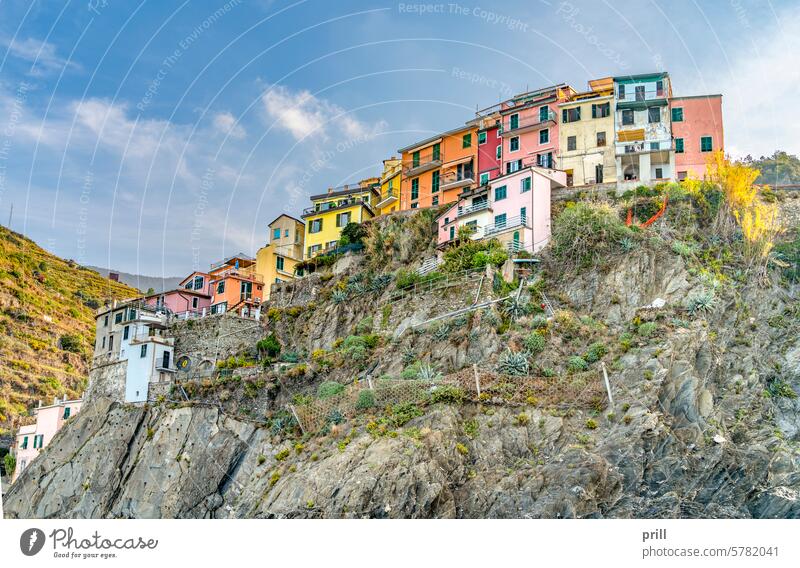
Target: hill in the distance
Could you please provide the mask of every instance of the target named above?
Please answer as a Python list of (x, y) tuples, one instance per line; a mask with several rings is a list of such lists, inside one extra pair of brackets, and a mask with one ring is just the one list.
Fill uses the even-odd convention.
[(29, 409), (39, 400), (50, 401), (56, 396), (78, 397), (85, 388), (94, 335), (94, 310), (107, 300), (135, 297), (140, 292), (124, 284), (113, 282), (94, 271), (53, 255), (19, 233), (0, 227), (0, 435), (18, 417), (27, 415)]
[[(131, 287), (136, 288), (145, 294), (151, 287), (156, 293), (176, 288), (183, 278), (179, 276), (165, 277), (147, 276), (114, 270), (110, 272), (116, 272), (119, 276), (119, 281)], [(108, 277), (109, 269), (92, 266), (86, 266), (95, 271), (104, 277)]]

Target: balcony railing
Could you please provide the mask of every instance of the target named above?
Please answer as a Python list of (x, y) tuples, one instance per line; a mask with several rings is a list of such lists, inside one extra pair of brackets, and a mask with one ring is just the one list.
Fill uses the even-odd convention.
[(429, 170), (440, 167), (442, 165), (444, 157), (441, 151), (434, 152), (433, 150), (422, 152), (416, 157), (411, 156), (403, 160), (402, 165), (403, 174), (406, 176), (414, 176)]
[(360, 199), (346, 199), (344, 200), (339, 200), (334, 204), (324, 204), (321, 206), (314, 206), (304, 209), (301, 216), (306, 217), (317, 215), (323, 213), (342, 209), (359, 205), (363, 205), (370, 207), (369, 203)]
[(263, 278), (250, 269), (241, 269), (231, 268), (231, 269), (220, 272), (213, 275), (214, 280), (219, 280), (225, 277), (233, 276), (259, 284), (263, 284)]
[(488, 210), (490, 209), (489, 202), (488, 200), (483, 200), (466, 207), (459, 207), (457, 213), (458, 217), (466, 216), (478, 212)]
[(474, 182), (474, 173), (471, 169), (460, 173), (455, 172), (451, 172), (445, 175), (441, 183), (440, 189), (444, 191), (445, 190), (462, 187), (473, 184)]
[(391, 187), (381, 198), (379, 202), (377, 203), (376, 207), (380, 208), (384, 207), (388, 205), (399, 198), (399, 191), (397, 195)]
[(170, 346), (174, 345), (174, 338), (161, 336), (162, 335), (151, 335), (142, 333), (138, 333), (130, 337), (129, 342), (132, 344), (138, 344), (148, 342), (153, 342), (162, 344)]
[(541, 128), (555, 124), (556, 113), (549, 110), (546, 117), (541, 117), (538, 112), (534, 115), (521, 118), (513, 125), (509, 117), (504, 117), (499, 129), (499, 134), (508, 136), (517, 134), (522, 132)]
[(494, 224), (483, 227), (483, 236), (487, 237), (504, 232), (504, 231), (519, 227), (525, 226), (527, 221), (527, 216), (516, 216)]

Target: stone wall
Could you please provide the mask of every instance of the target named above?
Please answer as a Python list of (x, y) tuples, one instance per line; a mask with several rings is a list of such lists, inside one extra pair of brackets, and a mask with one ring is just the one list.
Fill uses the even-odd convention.
[(323, 284), (321, 277), (321, 273), (317, 272), (302, 278), (286, 282), (278, 283), (273, 284), (269, 301), (269, 307), (285, 308), (293, 306), (305, 306), (316, 300), (318, 291), (322, 288)]
[(125, 387), (127, 367), (127, 361), (109, 357), (105, 355), (94, 359), (89, 375), (88, 385), (83, 399), (87, 401), (103, 397), (111, 398), (112, 400), (125, 401)]
[[(263, 324), (253, 319), (245, 318), (230, 314), (224, 314), (189, 320), (173, 322), (169, 328), (167, 333), (175, 338), (174, 356), (178, 367), (177, 380), (182, 380), (199, 375), (209, 374), (214, 368), (217, 361), (233, 356), (256, 356), (255, 344), (264, 336)], [(188, 357), (188, 364), (185, 368), (180, 364)]]
[(171, 379), (170, 381), (152, 382), (148, 384), (148, 401), (157, 401), (159, 397), (169, 398), (172, 387), (174, 383)]

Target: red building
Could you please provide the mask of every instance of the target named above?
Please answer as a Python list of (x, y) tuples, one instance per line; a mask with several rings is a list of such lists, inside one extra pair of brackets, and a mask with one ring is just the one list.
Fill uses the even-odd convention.
[(502, 173), (502, 141), (499, 131), (499, 113), (492, 116), (485, 117), (477, 120), (478, 130), (477, 136), (478, 140), (477, 163), (479, 186), (486, 185), (489, 181), (499, 177)]

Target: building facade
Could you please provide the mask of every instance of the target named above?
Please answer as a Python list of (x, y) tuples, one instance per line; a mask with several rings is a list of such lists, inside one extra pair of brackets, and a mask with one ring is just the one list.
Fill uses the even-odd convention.
[(286, 214), (281, 214), (268, 225), (269, 243), (257, 251), (256, 258), (255, 272), (263, 281), (265, 285), (263, 299), (268, 300), (273, 283), (284, 282), (302, 276), (302, 270), (298, 272), (296, 268), (297, 264), (302, 261), (305, 237), (305, 224), (301, 221)]
[(400, 207), (400, 194), (402, 163), (401, 159), (393, 157), (383, 161), (383, 171), (380, 178), (380, 199), (376, 205), (377, 213), (383, 215), (398, 211)]
[(34, 411), (35, 421), (30, 424), (20, 426), (16, 436), (14, 450), (16, 461), (16, 468), (12, 477), (12, 484), (30, 463), (38, 456), (42, 449), (48, 445), (55, 435), (66, 422), (80, 411), (82, 404), (82, 399), (69, 400), (56, 398), (52, 405), (42, 406), (40, 401), (39, 405)]
[(716, 150), (724, 150), (724, 139), (722, 109), (722, 94), (696, 96), (674, 97), (670, 99), (671, 128), (674, 144), (676, 178), (680, 180), (690, 176), (696, 179), (705, 178), (707, 158)]
[(487, 185), (489, 181), (502, 175), (502, 139), (500, 135), (500, 112), (495, 113), (476, 119), (478, 129), (477, 133), (478, 143), (477, 156), (478, 186)]
[(576, 93), (571, 100), (559, 104), (559, 154), (558, 167), (566, 172), (568, 186), (574, 185), (579, 186), (616, 181), (616, 160), (614, 142), (614, 112), (613, 79), (609, 78), (589, 81), (589, 91), (582, 93)]
[(455, 242), (459, 237), (463, 227), (468, 227), (470, 238), (477, 240), (486, 239), (497, 239), (514, 252), (520, 251), (537, 252), (549, 242), (551, 231), (551, 190), (566, 186), (566, 174), (558, 170), (530, 166), (494, 179), (487, 184), (462, 194), (461, 199), (438, 217), (438, 247), (445, 247)]
[(467, 125), (430, 138), (399, 150), (402, 158), (402, 169), (400, 209), (404, 210), (429, 207), (455, 202), (462, 191), (476, 185), (477, 147), (477, 128), (473, 125)]
[(304, 258), (307, 259), (334, 248), (337, 246), (343, 228), (350, 222), (360, 223), (374, 217), (376, 213), (375, 206), (380, 198), (380, 186), (372, 180), (366, 180), (357, 184), (343, 186), (339, 188), (330, 188), (327, 193), (311, 196), (312, 206), (304, 210), (302, 216), (305, 223), (305, 245)]
[(646, 185), (665, 180), (674, 179), (675, 165), (675, 156), (672, 146), (672, 136), (670, 124), (669, 101), (671, 94), (671, 84), (667, 73), (650, 74), (618, 77), (614, 77), (615, 105), (615, 148), (618, 191), (630, 189), (642, 184)]
[(242, 253), (238, 253), (212, 265), (208, 273), (209, 291), (212, 298), (210, 310), (210, 314), (233, 312), (242, 317), (259, 317), (261, 304), (264, 298), (264, 280), (256, 271), (256, 259)]

